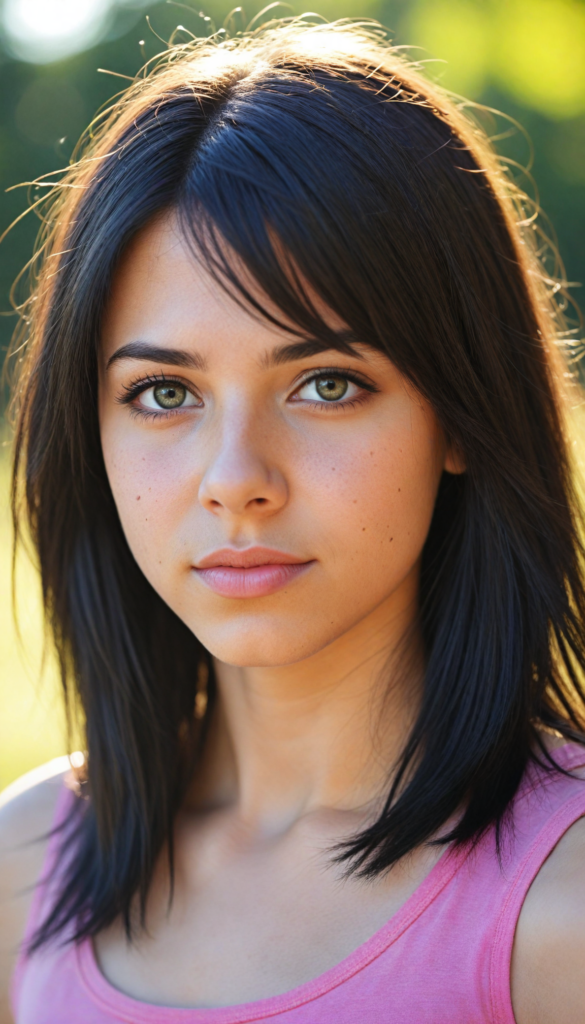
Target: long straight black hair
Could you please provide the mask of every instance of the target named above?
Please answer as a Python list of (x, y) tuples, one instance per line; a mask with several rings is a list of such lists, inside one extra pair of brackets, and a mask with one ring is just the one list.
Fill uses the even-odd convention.
[[(81, 703), (86, 723), (86, 772), (57, 898), (32, 943), (33, 949), (59, 934), (91, 936), (120, 916), (131, 934), (137, 905), (143, 911), (155, 862), (166, 847), (172, 856), (172, 824), (194, 771), (214, 702), (213, 670), (205, 649), (147, 582), (129, 550), (114, 505), (101, 452), (97, 411), (97, 355), (102, 317), (121, 253), (131, 238), (158, 212), (175, 209), (195, 253), (237, 300), (260, 316), (273, 316), (245, 289), (250, 273), (289, 331), (343, 349), (348, 340), (327, 328), (309, 295), (316, 294), (359, 340), (385, 353), (431, 404), (448, 437), (464, 453), (467, 469), (460, 477), (444, 475), (423, 557), (420, 609), (427, 669), (419, 714), (397, 766), (388, 766), (392, 784), (378, 821), (350, 840), (341, 851), (349, 869), (374, 876), (437, 833), (454, 811), (464, 809), (448, 839), (463, 844), (502, 824), (529, 760), (537, 755), (554, 770), (541, 738), (543, 728), (584, 743), (585, 594), (577, 512), (559, 399), (558, 322), (521, 201), (479, 129), (450, 98), (393, 50), (376, 24), (318, 25), (292, 19), (231, 40), (221, 35), (174, 49), (146, 76), (137, 80), (91, 132), (88, 143), (51, 198), (37, 284), (23, 319), (16, 397), (15, 520), (28, 524), (38, 553), (47, 616), (60, 660), (65, 693)], [(202, 723), (192, 714), (201, 666), (209, 669), (211, 701)]]

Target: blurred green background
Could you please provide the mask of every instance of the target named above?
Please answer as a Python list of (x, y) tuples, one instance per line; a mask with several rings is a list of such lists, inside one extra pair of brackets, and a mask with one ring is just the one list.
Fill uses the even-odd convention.
[[(388, 27), (396, 43), (409, 46), (414, 59), (425, 61), (426, 73), (451, 89), (511, 116), (523, 126), (533, 146), (532, 180), (515, 171), (523, 187), (537, 198), (554, 228), (569, 282), (585, 282), (585, 0), (311, 0), (310, 9), (329, 19), (341, 17), (374, 17)], [(231, 6), (218, 0), (155, 3), (137, 0), (0, 0), (0, 233), (27, 208), (27, 188), (5, 191), (11, 186), (43, 176), (66, 165), (78, 137), (95, 112), (137, 72), (146, 59), (161, 51), (179, 24), (176, 41), (209, 34), (230, 15)], [(10, 596), (10, 532), (7, 502), (9, 437), (4, 429), (0, 463), (0, 788), (28, 769), (66, 750), (56, 674), (49, 657), (41, 673), (43, 638), (35, 570), (24, 558), (19, 562), (21, 633), (20, 646), (13, 625)], [(10, 285), (30, 255), (39, 224), (33, 215), (25, 218), (0, 246), (0, 313), (0, 349), (5, 350), (14, 326), (9, 299)], [(498, 144), (501, 153), (524, 168), (532, 162), (531, 147), (524, 133), (515, 130)], [(265, 4), (251, 3), (231, 13), (231, 31), (245, 27)], [(308, 8), (296, 2), (272, 6), (274, 15), (300, 14)], [(574, 422), (578, 451), (582, 446), (581, 412)]]

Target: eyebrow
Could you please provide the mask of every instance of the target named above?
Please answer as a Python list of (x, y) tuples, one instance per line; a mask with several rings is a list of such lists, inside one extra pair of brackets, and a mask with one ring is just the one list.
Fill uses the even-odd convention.
[[(353, 348), (357, 340), (349, 331), (334, 333), (327, 339), (312, 338), (276, 347), (265, 353), (261, 360), (262, 367), (266, 369), (313, 356), (334, 349), (356, 358), (363, 359), (362, 355)], [(107, 370), (115, 362), (126, 359), (150, 361), (181, 367), (185, 367), (205, 371), (207, 367), (205, 358), (195, 351), (163, 347), (139, 341), (135, 341), (124, 345), (115, 351), (108, 361)]]
[(359, 352), (354, 350), (354, 346), (358, 340), (353, 333), (346, 331), (332, 332), (330, 336), (322, 339), (316, 338), (310, 338), (297, 342), (275, 347), (272, 351), (265, 354), (261, 361), (263, 368), (269, 368), (316, 355), (329, 350), (337, 350), (343, 353), (361, 359), (365, 357)]
[(188, 367), (200, 370), (204, 370), (206, 366), (205, 360), (200, 354), (179, 349), (169, 348), (152, 345), (144, 342), (136, 341), (122, 346), (113, 353), (107, 364), (107, 370), (114, 362), (126, 359), (145, 360), (182, 367)]

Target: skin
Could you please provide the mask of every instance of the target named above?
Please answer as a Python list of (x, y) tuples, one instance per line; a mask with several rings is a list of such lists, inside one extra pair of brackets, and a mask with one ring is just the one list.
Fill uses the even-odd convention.
[[(129, 546), (149, 581), (215, 657), (220, 699), (202, 770), (177, 821), (175, 901), (167, 913), (168, 879), (164, 857), (158, 866), (148, 905), (148, 934), (129, 947), (117, 923), (98, 936), (95, 945), (101, 969), (112, 984), (138, 999), (166, 1005), (219, 1006), (263, 998), (291, 989), (332, 967), (381, 927), (415, 890), (441, 854), (435, 848), (416, 851), (387, 876), (368, 883), (343, 876), (330, 860), (330, 847), (373, 820), (413, 718), (423, 669), (417, 615), (420, 559), (442, 471), (462, 472), (462, 459), (450, 449), (431, 409), (382, 354), (359, 344), (350, 356), (331, 350), (282, 360), (292, 336), (242, 311), (196, 263), (183, 242), (171, 214), (150, 224), (131, 245), (118, 271), (105, 323), (100, 370), (100, 425), (107, 472)], [(581, 821), (565, 835), (534, 883), (522, 911), (514, 954), (512, 987), (517, 1024), (569, 1024), (582, 1019), (585, 1002), (576, 965), (585, 952), (585, 930), (574, 907), (585, 906), (585, 882), (581, 880), (585, 835)], [(0, 898), (11, 915), (0, 928), (4, 985), (12, 965), (7, 950), (22, 935), (28, 904), (20, 889), (39, 875), (43, 846), (21, 867), (18, 851), (39, 833), (39, 817), (50, 822), (56, 789), (54, 776), (7, 795), (0, 811)], [(305, 571), (273, 595), (229, 599), (211, 591), (194, 568), (215, 549), (272, 547), (310, 563)], [(331, 371), (359, 376), (369, 389), (353, 384), (337, 405), (325, 402), (308, 376)], [(152, 374), (183, 384), (191, 398), (170, 416), (156, 409)], [(549, 997), (550, 962), (556, 963), (559, 982)], [(140, 381), (148, 386), (130, 402), (120, 401)], [(159, 349), (157, 356), (127, 347), (138, 343)]]

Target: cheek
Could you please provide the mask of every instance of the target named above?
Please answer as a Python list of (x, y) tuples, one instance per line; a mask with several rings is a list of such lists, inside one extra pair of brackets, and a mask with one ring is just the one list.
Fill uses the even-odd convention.
[(315, 459), (311, 469), (303, 475), (312, 482), (311, 493), (305, 493), (304, 504), (317, 512), (324, 547), (329, 549), (331, 561), (339, 573), (349, 571), (356, 586), (361, 579), (366, 586), (393, 587), (417, 562), (429, 529), (443, 464), (443, 446), (441, 433), (422, 413), (418, 423), (393, 424), (391, 429), (377, 429), (355, 446), (337, 447)]
[(125, 535), (134, 556), (147, 577), (157, 587), (160, 582), (160, 576), (181, 561), (181, 550), (186, 546), (181, 540), (181, 524), (193, 509), (197, 501), (199, 478), (194, 470), (192, 453), (186, 443), (167, 444), (162, 436), (154, 443), (138, 433), (134, 437), (103, 428), (102, 443), (107, 474)]

